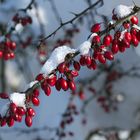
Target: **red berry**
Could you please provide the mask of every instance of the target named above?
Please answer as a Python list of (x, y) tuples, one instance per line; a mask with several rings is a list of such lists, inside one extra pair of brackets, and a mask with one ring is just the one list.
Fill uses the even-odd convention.
[(112, 40), (112, 39), (111, 35), (106, 35), (103, 40), (103, 43), (105, 46), (109, 46), (111, 44)]
[(6, 118), (5, 117), (1, 119), (1, 124), (0, 122), (1, 127), (5, 126), (6, 124)]
[(94, 24), (91, 28), (91, 32), (95, 33), (99, 32), (101, 27), (100, 24), (101, 23), (98, 23)]
[(114, 54), (118, 53), (119, 49), (119, 48), (118, 44), (114, 43), (113, 45), (112, 43), (112, 48), (111, 49), (113, 53)]
[(4, 99), (8, 99), (9, 97), (10, 96), (6, 93), (0, 93), (0, 98)]
[(4, 57), (3, 56), (3, 52), (1, 50), (0, 52), (0, 58)]
[(34, 89), (33, 94), (33, 96), (38, 97), (39, 95), (40, 94), (38, 89)]
[(49, 85), (46, 85), (43, 90), (44, 90), (45, 94), (48, 96), (50, 96), (51, 92), (51, 89)]
[(137, 34), (137, 30), (134, 28), (132, 28), (130, 32), (132, 36), (133, 35), (136, 35)]
[(98, 36), (94, 36), (92, 40), (93, 45), (95, 43), (96, 44), (100, 43), (100, 36), (96, 35)]
[(56, 82), (57, 78), (56, 75), (53, 75), (47, 79), (47, 83), (51, 86), (54, 86)]
[(28, 115), (32, 117), (35, 116), (35, 112), (33, 108), (29, 107), (31, 108), (27, 108), (27, 111)]
[(10, 57), (11, 59), (15, 58), (15, 56), (14, 52), (10, 52)]
[(103, 54), (98, 54), (98, 59), (100, 63), (105, 64), (106, 63), (106, 59)]
[(12, 42), (10, 46), (11, 49), (14, 50), (16, 49), (16, 43), (14, 42)]
[(112, 52), (111, 51), (107, 51), (104, 53), (104, 57), (109, 60), (113, 60), (114, 58), (114, 56)]
[(74, 61), (73, 65), (76, 70), (79, 71), (80, 70), (80, 66), (79, 62), (75, 61)]
[(32, 125), (32, 117), (31, 117), (27, 115), (25, 118), (25, 122), (28, 127), (31, 127)]
[(64, 73), (66, 66), (65, 62), (64, 62), (60, 64), (59, 63), (58, 70), (60, 73)]
[(82, 56), (80, 57), (80, 61), (79, 61), (81, 66), (84, 66), (85, 64), (85, 58), (86, 57)]
[(125, 29), (129, 29), (130, 27), (130, 23), (124, 22), (123, 25)]
[(68, 85), (67, 81), (63, 78), (61, 78), (60, 81), (61, 88), (64, 90), (68, 90)]
[(4, 60), (6, 60), (10, 59), (10, 53), (4, 53)]
[(130, 20), (131, 20), (132, 24), (136, 24), (137, 26), (138, 22), (138, 17), (136, 16), (132, 16)]
[(138, 31), (136, 35), (136, 36), (139, 42), (140, 40), (140, 31)]
[(22, 107), (18, 107), (17, 110), (18, 115), (22, 116), (25, 115), (25, 109)]
[(7, 123), (9, 127), (12, 127), (14, 124), (14, 119), (12, 117), (8, 117), (7, 119)]
[(133, 47), (137, 47), (139, 43), (139, 42), (136, 36), (134, 35), (132, 35), (132, 44), (135, 46)]
[(60, 80), (59, 78), (56, 82), (55, 87), (59, 92), (61, 89)]
[(93, 59), (92, 60), (91, 67), (94, 71), (97, 67), (97, 65), (95, 60)]
[(76, 88), (75, 82), (73, 81), (68, 81), (68, 85), (71, 90), (74, 91)]
[(90, 65), (91, 65), (91, 57), (90, 56), (86, 56), (85, 58), (85, 62), (87, 66)]
[(10, 110), (12, 113), (16, 113), (17, 109), (17, 107), (15, 103), (11, 103), (10, 106)]
[(39, 74), (38, 76), (37, 74), (36, 80), (39, 81), (43, 80), (44, 78), (43, 74)]
[(130, 33), (129, 32), (125, 32), (124, 39), (128, 41), (129, 42), (131, 42), (132, 37)]
[(35, 106), (39, 106), (40, 102), (38, 98), (33, 96), (32, 98), (32, 102)]
[(71, 70), (71, 73), (72, 77), (77, 77), (79, 75), (78, 71), (74, 70)]

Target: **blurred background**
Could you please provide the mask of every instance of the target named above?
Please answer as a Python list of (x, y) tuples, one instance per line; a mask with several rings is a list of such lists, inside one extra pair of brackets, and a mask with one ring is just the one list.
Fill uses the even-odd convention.
[[(80, 71), (80, 76), (76, 79), (77, 91), (78, 94), (81, 90), (83, 92), (76, 97), (69, 91), (66, 92), (62, 91), (59, 92), (52, 88), (52, 94), (48, 97), (45, 96), (42, 90), (39, 98), (41, 102), (39, 107), (35, 108), (36, 116), (33, 120), (33, 125), (30, 129), (25, 126), (25, 122), (15, 124), (12, 128), (5, 127), (0, 129), (0, 140), (7, 140), (12, 139), (19, 140), (23, 140), (27, 139), (32, 140), (59, 140), (63, 139), (70, 140), (139, 140), (140, 130), (140, 60), (140, 45), (135, 49), (132, 47), (123, 53), (118, 53), (115, 57), (115, 61), (106, 63), (106, 66), (101, 65), (98, 69), (94, 71), (83, 68)], [(97, 22), (102, 23), (105, 28), (111, 19), (113, 8), (120, 4), (128, 5), (132, 5), (134, 4), (132, 0), (124, 0), (120, 1), (116, 0), (111, 1), (107, 0), (35, 0), (32, 5), (32, 9), (28, 9), (25, 13), (20, 11), (19, 9), (24, 9), (30, 4), (31, 0), (0, 0), (0, 22), (1, 36), (8, 30), (12, 31), (12, 39), (17, 43), (17, 47), (15, 51), (15, 59), (9, 60), (8, 61), (0, 60), (0, 91), (10, 93), (17, 91), (24, 91), (26, 88), (28, 83), (34, 80), (34, 79), (39, 72), (43, 64), (48, 58), (54, 48), (65, 44), (73, 48), (77, 48), (80, 44), (86, 40), (90, 34), (90, 27)], [(67, 24), (64, 26), (51, 37), (46, 40), (39, 46), (39, 39), (48, 35), (49, 35), (63, 23), (68, 21), (74, 18), (74, 16), (92, 6), (88, 11), (74, 21), (73, 24)], [(32, 23), (25, 26), (20, 24), (14, 25), (12, 19), (16, 13), (20, 13), (23, 17), (27, 15), (31, 17)], [(74, 112), (66, 118), (64, 114), (69, 112), (68, 107), (73, 104)], [(6, 103), (7, 102), (2, 100), (0, 106), (1, 110)], [(63, 129), (63, 123), (64, 119), (68, 120), (67, 124)], [(140, 0), (135, 0), (136, 5), (140, 6)], [(61, 136), (58, 135), (58, 131), (62, 131)], [(106, 104), (102, 104), (103, 100), (106, 100)]]

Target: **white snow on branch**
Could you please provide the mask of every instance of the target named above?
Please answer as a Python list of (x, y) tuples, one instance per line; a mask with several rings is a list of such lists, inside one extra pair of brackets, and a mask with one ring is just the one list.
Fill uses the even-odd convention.
[(133, 27), (134, 28), (138, 30), (140, 30), (140, 26), (134, 24)]
[(126, 29), (123, 31), (122, 31), (119, 39), (120, 41), (123, 40), (124, 36), (127, 31)]
[(99, 35), (96, 33), (92, 33), (94, 34), (91, 34), (88, 40), (88, 41), (92, 42), (93, 37)]
[(134, 6), (118, 5), (114, 10), (114, 14), (117, 15), (118, 18), (122, 18), (125, 17), (130, 14), (133, 10), (133, 8)]
[(84, 42), (80, 45), (78, 49), (81, 55), (85, 55), (88, 54), (91, 47), (91, 42), (90, 41), (86, 41)]
[(57, 48), (52, 52), (52, 53), (50, 57), (43, 66), (40, 72), (40, 73), (45, 74), (46, 74), (46, 75), (51, 73), (54, 69), (56, 69), (59, 64), (63, 62), (64, 62), (66, 55), (70, 53), (74, 53), (77, 51), (74, 49), (72, 49), (67, 46), (62, 46)]
[(27, 108), (25, 106), (25, 102), (26, 98), (25, 94), (18, 93), (14, 92), (16, 93), (12, 93), (10, 96), (10, 100), (18, 106), (20, 107)]

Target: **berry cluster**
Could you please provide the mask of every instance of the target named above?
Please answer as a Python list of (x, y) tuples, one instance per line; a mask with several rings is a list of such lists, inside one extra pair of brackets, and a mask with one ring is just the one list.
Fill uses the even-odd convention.
[[(55, 86), (55, 87), (59, 92), (62, 88), (62, 90), (67, 91), (69, 89), (73, 91), (76, 89), (76, 85), (74, 81), (74, 78), (78, 76), (79, 75), (78, 72), (80, 69), (80, 65), (77, 61), (73, 60), (69, 62), (62, 62), (62, 63), (58, 65), (57, 70), (60, 76), (58, 78), (57, 73), (55, 74), (50, 75), (52, 76), (46, 77), (44, 78), (43, 74), (39, 74), (36, 79), (36, 80), (41, 81), (43, 80), (42, 84), (41, 82), (41, 87), (47, 96), (49, 96), (51, 93), (51, 88), (49, 88)], [(72, 67), (70, 67), (71, 65), (69, 64), (72, 64), (74, 68), (73, 70), (69, 69)]]
[[(122, 26), (114, 33), (114, 38), (111, 34), (107, 33), (106, 34), (106, 35), (102, 37), (101, 35), (102, 33), (101, 28), (101, 24), (99, 23), (93, 25), (91, 29), (92, 35), (93, 35), (92, 42), (92, 48), (90, 52), (90, 56), (81, 56), (80, 61), (80, 63), (83, 67), (85, 64), (88, 68), (95, 69), (96, 69), (96, 61), (97, 59), (100, 63), (105, 64), (106, 62), (106, 60), (112, 60), (114, 59), (114, 55), (118, 53), (119, 52), (124, 52), (128, 47), (129, 49), (131, 44), (132, 45), (135, 47), (137, 47), (139, 43), (140, 39), (140, 31), (138, 27), (136, 26), (138, 23), (138, 17), (136, 16), (132, 16), (131, 18), (123, 22)], [(111, 23), (109, 28), (112, 26)]]
[(3, 58), (5, 60), (13, 59), (15, 56), (14, 51), (16, 48), (16, 43), (13, 41), (8, 37), (4, 39), (5, 40), (1, 42), (0, 45), (0, 58)]
[(0, 119), (0, 126), (2, 127), (6, 125), (6, 122), (8, 126), (11, 127), (13, 126), (15, 121), (17, 122), (21, 122), (24, 115), (25, 115), (25, 122), (28, 127), (31, 127), (32, 123), (32, 117), (36, 116), (35, 115), (35, 112), (33, 108), (29, 107), (25, 109), (26, 108), (18, 106), (14, 103), (12, 101), (9, 105), (8, 109), (4, 117), (1, 116)]
[(32, 18), (25, 13), (27, 12), (23, 13), (22, 14), (21, 16), (18, 12), (16, 15), (15, 14), (12, 20), (17, 24), (19, 24), (19, 22), (22, 26), (26, 26), (28, 24), (32, 24)]

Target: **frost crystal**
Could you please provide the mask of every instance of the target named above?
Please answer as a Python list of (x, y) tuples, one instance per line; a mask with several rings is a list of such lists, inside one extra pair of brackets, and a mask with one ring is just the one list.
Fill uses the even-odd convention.
[(118, 18), (122, 18), (125, 17), (130, 14), (133, 10), (133, 6), (119, 5), (114, 9), (114, 14), (117, 15)]
[(16, 93), (12, 93), (10, 96), (10, 100), (17, 105), (17, 106), (27, 108), (25, 106), (25, 102), (26, 98), (25, 94), (18, 93), (14, 92)]

